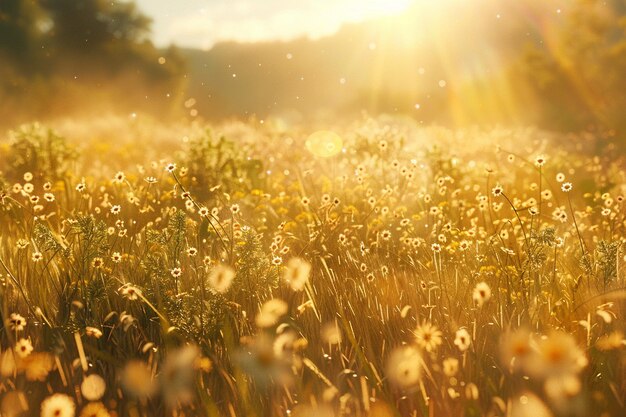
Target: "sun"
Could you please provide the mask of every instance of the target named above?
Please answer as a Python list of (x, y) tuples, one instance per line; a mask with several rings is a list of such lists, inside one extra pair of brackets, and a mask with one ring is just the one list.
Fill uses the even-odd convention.
[(364, 3), (364, 7), (371, 8), (374, 13), (383, 15), (386, 14), (393, 14), (401, 12), (407, 9), (416, 0), (366, 0)]
[(358, 1), (348, 0), (345, 5), (350, 7), (354, 15), (357, 15), (362, 18), (365, 17), (372, 17), (398, 14), (407, 10), (417, 0), (368, 0)]

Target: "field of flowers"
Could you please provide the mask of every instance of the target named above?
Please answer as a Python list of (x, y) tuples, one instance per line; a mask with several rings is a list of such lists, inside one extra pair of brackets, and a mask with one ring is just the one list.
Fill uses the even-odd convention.
[(624, 416), (626, 395), (625, 280), (626, 177), (624, 152), (610, 137), (598, 134), (558, 135), (533, 129), (454, 130), (421, 126), (413, 121), (380, 117), (317, 130), (268, 121), (233, 122), (210, 126), (105, 119), (97, 123), (58, 124), (55, 129), (33, 123), (2, 134), (0, 141), (0, 280), (2, 327), (0, 342), (0, 403), (2, 416), (316, 416)]

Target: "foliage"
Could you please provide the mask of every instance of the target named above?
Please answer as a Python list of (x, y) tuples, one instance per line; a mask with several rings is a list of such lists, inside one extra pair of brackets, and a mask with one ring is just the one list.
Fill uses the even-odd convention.
[(10, 133), (11, 139), (11, 146), (6, 159), (11, 165), (14, 172), (30, 172), (39, 175), (46, 173), (51, 180), (57, 181), (63, 178), (68, 172), (77, 156), (77, 152), (74, 146), (69, 144), (66, 139), (51, 129), (36, 124), (24, 125)]
[[(159, 113), (162, 117), (170, 114), (180, 103), (181, 96), (183, 61), (175, 48), (157, 49), (147, 38), (150, 28), (151, 20), (139, 11), (134, 2), (116, 2), (97, 0), (39, 0), (35, 1), (7, 0), (0, 3), (0, 58), (4, 64), (0, 67), (0, 112), (4, 128), (24, 120), (57, 117), (69, 112), (85, 114), (109, 111), (114, 103), (117, 111), (135, 112), (140, 108), (147, 112)], [(152, 100), (146, 104), (146, 96), (152, 96)]]
[[(325, 159), (312, 154), (296, 128), (288, 134), (268, 121), (262, 125), (229, 123), (198, 131), (197, 126), (177, 126), (177, 137), (191, 137), (173, 152), (166, 142), (156, 147), (151, 139), (166, 125), (145, 126), (140, 139), (127, 139), (144, 159), (128, 158), (124, 142), (105, 154), (94, 151), (103, 145), (94, 127), (85, 129), (91, 138), (67, 139), (42, 126), (25, 126), (18, 131), (20, 146), (11, 149), (0, 213), (0, 296), (4, 330), (0, 338), (0, 378), (5, 387), (0, 402), (39, 411), (53, 400), (75, 405), (78, 416), (99, 407), (103, 415), (198, 415), (301, 415), (525, 415), (549, 411), (552, 416), (622, 415), (624, 411), (624, 226), (624, 156), (610, 148), (594, 153), (601, 136), (572, 144), (571, 138), (532, 129), (450, 130), (391, 118), (365, 119), (348, 126), (334, 126), (346, 151)], [(23, 401), (11, 404), (12, 396), (24, 394)]]
[(263, 184), (259, 176), (263, 171), (263, 163), (260, 159), (250, 157), (250, 150), (223, 136), (216, 137), (211, 130), (207, 129), (202, 133), (193, 137), (189, 141), (185, 155), (185, 166), (188, 170), (192, 189), (199, 197), (204, 198), (213, 193), (210, 189), (214, 186), (220, 185), (219, 191), (228, 193), (243, 192), (249, 192), (255, 188), (261, 188)]
[(572, 2), (565, 24), (557, 31), (557, 35), (547, 44), (532, 47), (526, 51), (526, 75), (535, 90), (542, 98), (539, 124), (546, 126), (563, 129), (581, 129), (590, 127), (622, 134), (626, 128), (623, 116), (619, 110), (626, 105), (626, 79), (623, 75), (626, 71), (626, 33), (625, 18), (626, 8), (622, 1), (577, 0)]

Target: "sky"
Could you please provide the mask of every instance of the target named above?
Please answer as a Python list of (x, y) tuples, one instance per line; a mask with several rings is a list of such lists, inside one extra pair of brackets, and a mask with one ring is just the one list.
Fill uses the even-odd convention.
[(256, 42), (260, 41), (289, 40), (303, 36), (317, 38), (335, 33), (344, 23), (362, 21), (378, 16), (398, 13), (409, 7), (414, 0), (177, 0), (135, 0), (141, 11), (153, 19), (152, 32), (152, 39), (159, 48), (174, 43), (179, 46), (207, 49), (220, 41)]

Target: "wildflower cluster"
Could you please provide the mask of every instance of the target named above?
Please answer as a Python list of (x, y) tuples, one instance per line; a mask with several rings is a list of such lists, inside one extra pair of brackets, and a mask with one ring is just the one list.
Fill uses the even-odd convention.
[[(233, 122), (208, 129), (177, 126), (180, 142), (151, 143), (157, 132), (146, 127), (127, 156), (120, 147), (98, 153), (101, 143), (84, 142), (79, 154), (77, 142), (37, 125), (25, 126), (8, 135), (6, 158), (0, 153), (0, 286), (4, 332), (0, 338), (1, 415), (82, 416), (148, 415), (421, 415), (550, 416), (619, 415), (624, 411), (624, 307), (625, 177), (619, 159), (609, 153), (591, 157), (592, 143), (570, 148), (533, 130), (453, 131), (390, 119), (366, 119), (349, 126), (307, 134), (303, 130)], [(53, 152), (41, 156), (30, 153), (46, 140), (54, 142)]]

